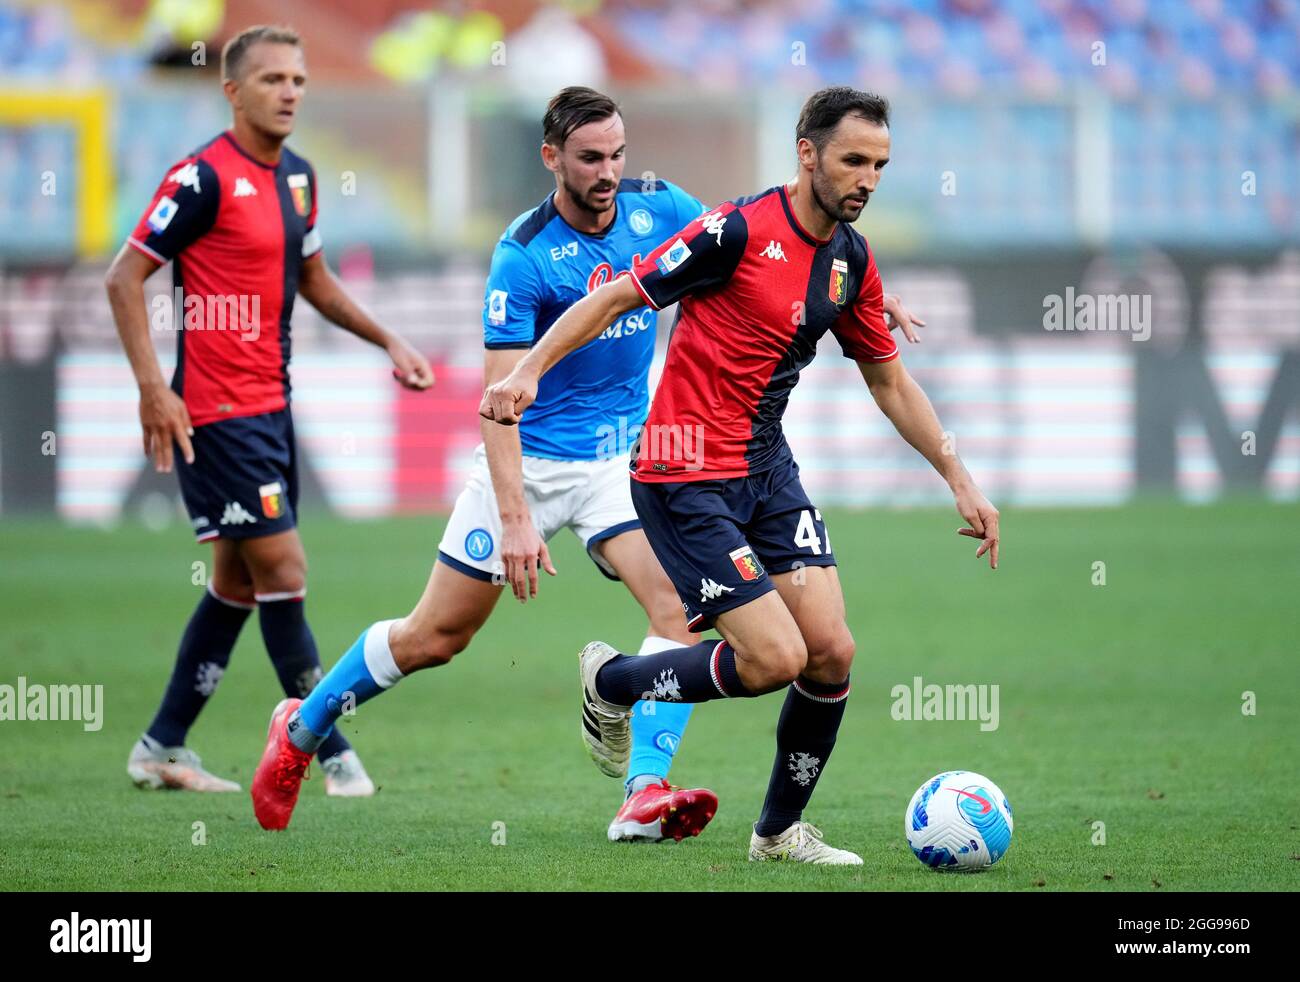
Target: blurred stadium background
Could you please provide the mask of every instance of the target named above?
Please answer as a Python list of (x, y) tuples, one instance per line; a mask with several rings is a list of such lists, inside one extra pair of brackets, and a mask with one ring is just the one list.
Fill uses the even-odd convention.
[[(790, 4), (740, 0), (420, 3), (406, 0), (69, 0), (0, 4), (0, 515), (51, 511), (70, 521), (108, 523), (134, 516), (157, 528), (182, 521), (173, 477), (152, 474), (140, 451), (134, 386), (109, 316), (101, 275), (169, 164), (229, 124), (218, 73), (220, 43), (252, 22), (289, 23), (303, 34), (312, 81), (292, 145), (316, 165), (327, 256), (369, 308), (431, 355), (440, 381), (433, 394), (405, 394), (389, 381), (385, 359), (297, 305), (293, 378), (308, 497), (346, 517), (440, 510), (455, 496), (478, 436), (483, 282), (492, 245), (510, 218), (541, 200), (552, 185), (536, 154), (545, 99), (563, 84), (590, 83), (620, 98), (629, 130), (628, 176), (664, 176), (711, 203), (778, 183), (792, 171), (793, 126), (801, 100), (822, 84), (847, 83), (880, 91), (895, 102), (893, 163), (859, 226), (877, 251), (887, 287), (929, 320), (924, 343), (906, 355), (988, 495), (1001, 504), (1120, 504), (1146, 492), (1202, 501), (1236, 489), (1290, 501), (1300, 499), (1300, 3), (1295, 0), (813, 0)], [(853, 364), (829, 356), (814, 364), (792, 402), (787, 427), (815, 501), (843, 505), (943, 503), (947, 491), (868, 405)], [(1047, 332), (1044, 299), (1075, 292), (1151, 296), (1152, 336), (1141, 342), (1125, 331)], [(171, 290), (167, 270), (149, 281), (157, 295)], [(174, 339), (156, 337), (166, 366)]]

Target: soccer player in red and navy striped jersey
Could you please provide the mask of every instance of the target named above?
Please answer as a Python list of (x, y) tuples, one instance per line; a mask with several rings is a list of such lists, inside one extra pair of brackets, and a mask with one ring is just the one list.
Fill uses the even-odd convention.
[[(427, 361), (401, 338), (380, 326), (353, 302), (325, 264), (317, 221), (317, 183), (310, 164), (286, 147), (304, 91), (307, 71), (298, 35), (284, 28), (254, 27), (240, 33), (222, 51), (223, 86), (233, 111), (233, 127), (170, 167), (135, 229), (112, 264), (106, 282), (115, 322), (139, 386), (144, 448), (160, 472), (176, 469), (197, 539), (213, 545), (212, 573), (205, 593), (187, 627), (162, 705), (128, 760), (128, 774), (142, 787), (167, 786), (209, 791), (240, 790), (237, 784), (208, 773), (184, 743), (188, 731), (225, 670), (238, 634), (252, 610), (257, 609), (264, 642), (287, 697), (305, 697), (322, 675), (315, 642), (304, 615), (306, 559), (296, 528), (297, 458), (289, 401), (290, 317), (299, 293), (328, 319), (390, 353), (399, 383), (420, 390), (433, 383)], [(170, 387), (164, 382), (151, 341), (143, 282), (167, 261), (173, 264), (177, 361)], [(373, 786), (344, 737), (340, 736), (319, 748), (329, 794), (372, 795)]]
[(950, 485), (958, 511), (995, 569), (998, 556), (998, 514), (944, 440), (943, 430), (925, 394), (904, 369), (886, 324), (881, 279), (869, 244), (852, 227), (876, 188), (890, 152), (888, 104), (879, 97), (841, 86), (816, 92), (805, 104), (797, 128), (798, 174), (793, 182), (713, 208), (663, 243), (624, 277), (603, 286), (570, 308), (506, 379), (486, 389), (480, 413), (503, 424), (515, 424), (536, 396), (538, 379), (565, 354), (588, 341), (621, 312), (648, 303), (656, 308), (681, 303), (663, 374), (633, 459), (633, 501), (655, 554), (676, 587), (693, 629), (716, 627), (724, 639), (633, 658), (595, 641), (581, 653), (584, 729), (614, 747), (626, 742), (629, 707), (647, 690), (690, 703), (788, 690), (777, 728), (777, 751), (762, 811), (751, 836), (749, 858), (860, 865), (857, 854), (827, 845), (802, 815), (835, 743), (849, 689), (849, 672), (855, 649), (825, 522), (804, 491), (780, 423), (789, 395), (827, 331), (859, 368), (875, 403)]

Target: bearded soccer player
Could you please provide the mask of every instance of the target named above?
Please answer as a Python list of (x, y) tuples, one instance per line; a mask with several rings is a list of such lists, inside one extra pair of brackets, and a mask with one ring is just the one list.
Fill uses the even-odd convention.
[[(802, 815), (830, 756), (845, 708), (854, 646), (825, 522), (805, 493), (780, 423), (789, 395), (827, 330), (856, 363), (877, 406), (950, 485), (967, 534), (982, 540), (976, 553), (996, 568), (999, 542), (998, 515), (955, 455), (945, 452), (943, 430), (924, 392), (906, 372), (885, 322), (882, 284), (871, 249), (854, 227), (891, 154), (888, 104), (877, 96), (837, 86), (814, 94), (804, 106), (797, 127), (798, 174), (792, 182), (725, 204), (697, 218), (635, 265), (631, 276), (603, 286), (570, 308), (506, 378), (486, 390), (480, 413), (507, 426), (525, 420), (553, 366), (627, 309), (682, 304), (664, 370), (633, 460), (632, 496), (651, 546), (674, 584), (695, 629), (713, 624), (724, 639), (632, 658), (597, 640), (580, 654), (585, 716), (595, 722), (604, 756), (617, 761), (626, 751), (629, 709), (654, 680), (668, 680), (679, 699), (692, 703), (786, 691), (777, 729), (777, 751), (762, 810), (751, 836), (749, 859), (860, 866), (860, 856), (828, 845)], [(703, 433), (704, 466), (686, 467), (671, 434)]]
[[(487, 423), (467, 487), (457, 500), (424, 594), (408, 617), (371, 624), (301, 707), (288, 700), (274, 710), (266, 751), (253, 782), (255, 814), (264, 828), (285, 828), (296, 802), (299, 774), (316, 742), (326, 737), (345, 706), (372, 698), (416, 670), (445, 664), (466, 647), (493, 610), (507, 581), (521, 603), (538, 594), (539, 567), (554, 575), (546, 541), (566, 526), (582, 540), (593, 563), (607, 578), (622, 581), (646, 612), (649, 622), (640, 655), (696, 644), (673, 588), (650, 549), (630, 497), (626, 446), (618, 446), (618, 434), (637, 430), (648, 408), (647, 376), (654, 349), (656, 308), (641, 304), (623, 311), (556, 367), (520, 429), (509, 430)], [(586, 87), (569, 87), (554, 96), (543, 119), (542, 161), (555, 175), (556, 187), (546, 200), (511, 223), (496, 246), (486, 286), (483, 318), (486, 380), (492, 383), (508, 374), (573, 302), (626, 272), (663, 237), (703, 211), (700, 202), (665, 180), (622, 180), (626, 148), (623, 120), (615, 101)], [(665, 780), (689, 717), (691, 705), (669, 701), (651, 684), (655, 699), (637, 706), (619, 759), (596, 758), (603, 773), (624, 781), (624, 802), (606, 831), (610, 840), (653, 841), (699, 834), (718, 808), (715, 794), (705, 789), (675, 789)], [(900, 326), (913, 338), (910, 315), (891, 297)]]
[[(113, 263), (105, 280), (116, 325), (139, 387), (144, 449), (160, 473), (176, 469), (197, 540), (213, 544), (212, 575), (183, 635), (175, 667), (155, 718), (129, 755), (128, 774), (141, 788), (169, 787), (200, 791), (238, 791), (240, 785), (211, 774), (185, 745), (186, 735), (224, 672), (243, 624), (256, 608), (265, 645), (286, 694), (305, 696), (322, 675), (317, 648), (304, 614), (306, 559), (296, 528), (297, 461), (289, 398), (290, 318), (297, 292), (328, 319), (391, 354), (396, 378), (407, 388), (426, 389), (433, 381), (427, 361), (399, 337), (378, 325), (350, 299), (325, 263), (317, 220), (316, 181), (311, 165), (286, 147), (307, 82), (304, 57), (297, 34), (283, 28), (253, 27), (232, 38), (222, 53), (223, 88), (233, 110), (232, 127), (171, 167), (141, 220)], [(174, 313), (178, 333), (177, 364), (170, 387), (164, 382), (151, 341), (142, 284), (158, 267), (170, 260), (180, 303)], [(374, 786), (346, 739), (336, 733), (318, 749), (330, 796), (373, 795)]]

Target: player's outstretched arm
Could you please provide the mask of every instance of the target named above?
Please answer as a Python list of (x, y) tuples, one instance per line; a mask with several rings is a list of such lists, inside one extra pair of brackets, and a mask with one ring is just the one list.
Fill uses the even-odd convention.
[(427, 390), (434, 382), (433, 373), (426, 359), (398, 334), (382, 327), (352, 300), (326, 263), (322, 253), (318, 252), (301, 262), (298, 292), (329, 321), (386, 351), (394, 363), (393, 375), (406, 389)]
[(883, 363), (859, 361), (859, 368), (876, 403), (894, 425), (902, 437), (924, 456), (949, 485), (953, 493), (957, 510), (970, 527), (959, 529), (959, 534), (980, 538), (981, 542), (976, 554), (978, 559), (988, 553), (991, 568), (997, 569), (999, 546), (999, 514), (973, 481), (944, 432), (928, 397), (907, 371), (900, 359), (895, 358)]
[(148, 315), (143, 292), (143, 283), (160, 265), (134, 248), (124, 245), (106, 273), (105, 285), (116, 327), (140, 391), (139, 413), (141, 421), (145, 455), (153, 458), (157, 472), (171, 472), (173, 463), (173, 441), (178, 445), (187, 463), (193, 463), (194, 455), (190, 438), (194, 433), (185, 403), (167, 384), (162, 375), (149, 333)]
[(480, 407), (480, 415), (503, 425), (516, 425), (524, 411), (535, 399), (539, 380), (547, 371), (568, 354), (595, 338), (620, 315), (645, 304), (644, 300), (629, 276), (621, 276), (592, 292), (572, 306), (553, 323), (540, 342), (520, 361), (506, 378), (486, 388)]

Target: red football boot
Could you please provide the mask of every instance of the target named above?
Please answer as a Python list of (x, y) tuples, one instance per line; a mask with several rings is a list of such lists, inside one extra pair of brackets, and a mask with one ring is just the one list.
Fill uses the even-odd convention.
[(608, 838), (612, 841), (661, 841), (668, 838), (679, 841), (688, 836), (698, 836), (715, 814), (718, 806), (716, 793), (706, 789), (681, 789), (670, 786), (665, 779), (658, 784), (649, 786), (631, 795), (622, 806), (608, 828)]
[(283, 830), (288, 825), (299, 794), (301, 784), (313, 755), (296, 747), (290, 740), (286, 728), (288, 719), (301, 703), (301, 699), (283, 699), (274, 709), (269, 727), (266, 748), (253, 778), (251, 792), (255, 815), (262, 828), (270, 830)]

